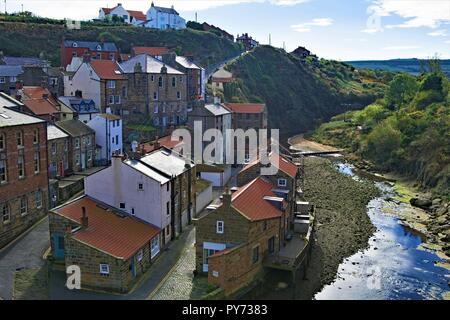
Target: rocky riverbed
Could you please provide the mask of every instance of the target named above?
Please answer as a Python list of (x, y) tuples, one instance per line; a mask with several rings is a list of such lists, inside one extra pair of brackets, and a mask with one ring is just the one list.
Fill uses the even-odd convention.
[(368, 216), (366, 207), (370, 200), (380, 195), (379, 191), (370, 181), (357, 181), (351, 177), (339, 173), (334, 166), (333, 162), (328, 159), (315, 157), (305, 158), (305, 198), (316, 206), (316, 217), (317, 221), (315, 235), (316, 240), (313, 245), (311, 259), (304, 279), (300, 279), (296, 285), (296, 291), (294, 296), (293, 286), (286, 287), (283, 283), (289, 283), (289, 274), (281, 272), (272, 272), (268, 275), (263, 293), (255, 298), (278, 299), (312, 299), (315, 293), (319, 291), (323, 286), (330, 283), (334, 280), (340, 263), (347, 257), (368, 246), (368, 240), (375, 230)]

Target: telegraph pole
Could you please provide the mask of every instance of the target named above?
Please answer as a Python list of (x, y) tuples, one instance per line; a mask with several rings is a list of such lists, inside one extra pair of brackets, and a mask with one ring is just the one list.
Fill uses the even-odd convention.
[(271, 46), (271, 35), (269, 32), (269, 46)]
[(197, 20), (197, 12), (195, 12), (195, 22), (199, 22)]

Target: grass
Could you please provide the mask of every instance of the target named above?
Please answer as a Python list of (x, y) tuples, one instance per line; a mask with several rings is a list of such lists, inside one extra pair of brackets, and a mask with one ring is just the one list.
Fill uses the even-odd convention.
[(13, 293), (13, 300), (45, 300), (49, 299), (48, 268), (47, 264), (40, 268), (24, 269), (15, 272), (14, 276)]
[(198, 300), (201, 299), (211, 293), (217, 289), (218, 289), (218, 286), (208, 283), (208, 278), (205, 276), (197, 276), (193, 278), (193, 284), (192, 291), (190, 295), (190, 299)]
[(404, 185), (400, 183), (396, 182), (393, 188), (396, 194), (397, 195), (393, 198), (401, 202), (408, 203), (409, 203), (410, 199), (414, 196), (414, 194), (409, 188)]

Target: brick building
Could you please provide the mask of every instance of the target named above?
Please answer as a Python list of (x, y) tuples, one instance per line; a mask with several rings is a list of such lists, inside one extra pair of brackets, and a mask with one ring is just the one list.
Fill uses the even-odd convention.
[(253, 49), (259, 45), (259, 42), (255, 40), (250, 36), (249, 37), (248, 33), (244, 33), (246, 34), (242, 34), (241, 36), (237, 35), (236, 40), (237, 43), (241, 43), (246, 51), (252, 50)]
[(48, 206), (47, 148), (47, 133), (45, 120), (16, 111), (21, 106), (19, 102), (0, 92), (0, 249), (40, 219), (47, 214)]
[(57, 177), (64, 177), (66, 173), (69, 169), (69, 145), (70, 139), (69, 135), (54, 125), (48, 123), (47, 127), (48, 161), (48, 170), (49, 178), (53, 179)]
[(127, 117), (142, 123), (142, 116), (150, 117), (153, 126), (166, 128), (172, 125), (181, 125), (185, 123), (187, 119), (187, 97), (186, 74), (146, 54), (139, 54), (120, 64), (120, 68), (125, 74), (128, 80), (128, 95), (123, 107), (123, 118)]
[(68, 173), (83, 171), (94, 166), (96, 146), (95, 141), (95, 131), (82, 122), (74, 119), (72, 120), (61, 121), (54, 123), (57, 127), (69, 135), (69, 153)]
[(65, 68), (69, 64), (71, 63), (73, 57), (82, 57), (88, 55), (91, 59), (96, 60), (113, 60), (118, 61), (119, 55), (118, 49), (114, 43), (110, 42), (81, 41), (76, 40), (63, 40), (61, 44), (60, 55), (61, 53), (61, 66)]
[(53, 256), (56, 260), (64, 260), (66, 267), (73, 265), (79, 266), (82, 275), (81, 280), (81, 289), (106, 290), (121, 293), (127, 293), (147, 270), (153, 261), (157, 258), (160, 251), (160, 229), (129, 215), (125, 212), (87, 196), (83, 196), (51, 210), (49, 216), (51, 248)]
[(195, 221), (196, 229), (196, 270), (201, 273), (206, 273), (208, 277), (208, 282), (223, 287), (227, 296), (248, 285), (263, 274), (263, 261), (268, 256), (277, 253), (282, 245), (280, 240), (288, 227), (284, 223), (289, 211), (289, 203), (280, 197), (273, 191), (274, 187), (271, 182), (262, 177), (258, 177), (233, 193), (225, 192), (220, 203), (212, 210)]

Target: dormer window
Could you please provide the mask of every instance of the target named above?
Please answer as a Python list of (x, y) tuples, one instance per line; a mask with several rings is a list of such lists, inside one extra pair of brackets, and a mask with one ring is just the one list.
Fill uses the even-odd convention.
[(282, 178), (281, 178), (277, 180), (279, 188), (280, 187), (286, 187), (287, 185), (287, 180)]
[(101, 45), (98, 45), (97, 47), (97, 51), (101, 51), (102, 49)]
[(78, 44), (75, 42), (73, 42), (72, 47), (76, 48), (77, 46), (78, 48)]

